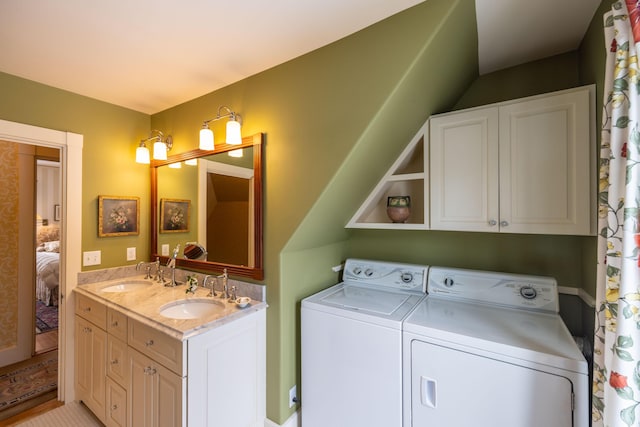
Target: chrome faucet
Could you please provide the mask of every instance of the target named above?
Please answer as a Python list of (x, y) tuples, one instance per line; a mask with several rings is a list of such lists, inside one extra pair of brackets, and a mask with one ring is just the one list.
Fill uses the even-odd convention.
[(221, 297), (225, 299), (229, 299), (228, 286), (228, 276), (227, 269), (225, 268), (222, 275), (217, 276), (217, 279), (221, 277), (223, 285), (222, 288), (222, 292)]
[(215, 277), (211, 275), (206, 275), (203, 280), (203, 285), (201, 285), (205, 288), (207, 287), (207, 283), (209, 279), (215, 279), (211, 281), (211, 285), (210, 292), (208, 295), (210, 297), (216, 297), (217, 295), (215, 291), (215, 289), (216, 277)]
[(180, 284), (182, 284), (175, 280), (175, 273), (176, 259), (178, 255), (180, 245), (178, 244), (174, 250), (172, 256), (169, 260), (167, 264), (167, 266), (171, 271), (171, 280), (165, 283), (164, 285), (170, 287), (174, 287)]
[[(151, 279), (150, 271), (151, 269), (151, 264), (150, 264), (146, 266), (146, 274), (145, 279)], [(146, 264), (143, 260), (136, 265), (136, 270), (139, 270), (142, 265)]]

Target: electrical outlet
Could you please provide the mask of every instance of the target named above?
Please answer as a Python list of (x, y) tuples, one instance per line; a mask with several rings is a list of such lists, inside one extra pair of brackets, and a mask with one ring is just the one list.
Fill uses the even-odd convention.
[(135, 261), (136, 259), (136, 248), (134, 247), (130, 247), (128, 248), (127, 249), (127, 261)]
[(296, 405), (297, 401), (297, 387), (295, 384), (289, 391), (289, 408), (290, 408)]
[(161, 247), (161, 255), (164, 256), (169, 256), (169, 244), (163, 244)]
[(85, 251), (87, 252), (83, 252), (83, 266), (87, 266), (100, 265), (101, 263), (101, 251)]

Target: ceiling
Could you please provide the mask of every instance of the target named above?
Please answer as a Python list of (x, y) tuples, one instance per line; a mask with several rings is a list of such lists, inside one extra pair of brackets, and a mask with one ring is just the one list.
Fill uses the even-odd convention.
[[(311, 1), (289, 0), (237, 0), (232, 2), (217, 0), (190, 0), (186, 2), (171, 0), (113, 0), (102, 2), (82, 0), (0, 0), (0, 71), (149, 114), (155, 113), (213, 91), (287, 61), (335, 41), (421, 2), (423, 0), (333, 0)], [(600, 0), (476, 0), (479, 41), (479, 66), (481, 74), (575, 49), (583, 36)]]

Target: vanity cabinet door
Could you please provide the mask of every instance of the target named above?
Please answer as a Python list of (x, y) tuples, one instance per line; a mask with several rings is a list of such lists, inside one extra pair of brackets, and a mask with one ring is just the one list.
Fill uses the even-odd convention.
[(189, 354), (188, 367), (188, 414), (190, 426), (251, 427), (264, 427), (266, 412), (265, 402), (266, 398), (266, 310), (260, 310), (204, 333), (194, 336), (188, 340)]
[(107, 359), (107, 376), (123, 387), (126, 387), (128, 380), (128, 371), (127, 348), (126, 344), (120, 340), (109, 334), (108, 338)]
[(76, 315), (75, 322), (75, 352), (76, 358), (75, 381), (77, 397), (103, 422), (105, 418), (106, 361), (107, 353), (107, 335), (105, 331), (80, 316)]
[(107, 378), (106, 403), (106, 421), (105, 423), (107, 427), (127, 427), (127, 404), (126, 391), (119, 385), (114, 382), (111, 378)]
[(167, 369), (155, 361), (133, 349), (129, 349), (129, 359), (130, 381), (128, 391), (129, 425), (137, 427), (167, 427), (186, 426), (186, 416), (183, 416), (183, 408), (186, 403), (185, 395), (183, 394), (185, 379)]

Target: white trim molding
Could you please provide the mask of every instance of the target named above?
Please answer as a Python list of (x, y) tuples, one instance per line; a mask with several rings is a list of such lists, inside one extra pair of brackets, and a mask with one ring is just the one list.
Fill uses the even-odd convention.
[(558, 292), (561, 294), (572, 295), (577, 296), (586, 304), (593, 309), (596, 305), (596, 300), (589, 294), (581, 288), (565, 286), (558, 286)]
[(77, 282), (77, 275), (81, 270), (82, 216), (82, 163), (83, 135), (39, 127), (0, 119), (0, 139), (11, 142), (59, 148), (61, 153), (62, 209), (62, 233), (61, 240), (62, 248), (60, 270), (61, 279), (60, 290), (59, 365), (58, 399), (62, 401), (74, 401), (74, 350), (73, 318), (74, 314), (71, 293)]

